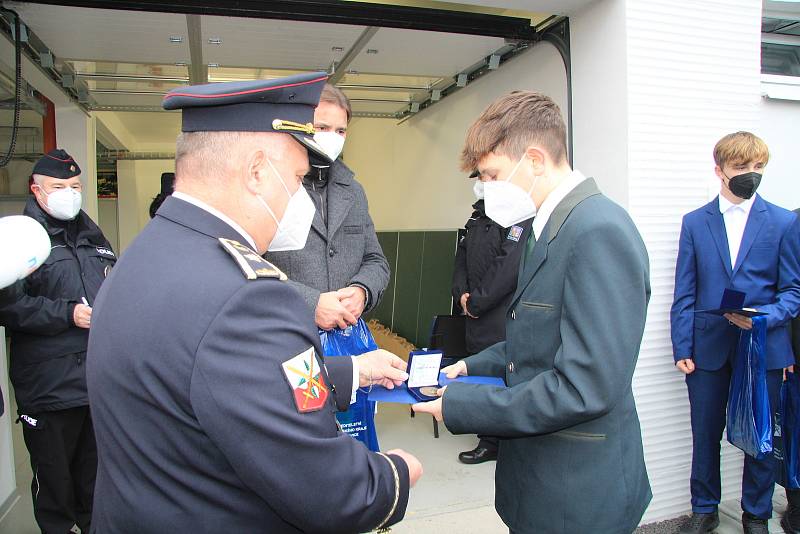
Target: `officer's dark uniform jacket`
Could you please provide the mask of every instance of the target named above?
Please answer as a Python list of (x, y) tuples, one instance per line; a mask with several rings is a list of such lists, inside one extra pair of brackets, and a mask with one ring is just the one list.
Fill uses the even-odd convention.
[(531, 227), (531, 218), (507, 229), (500, 226), (485, 214), (483, 199), (473, 204), (474, 211), (465, 226), (466, 232), (457, 247), (453, 278), (452, 295), (459, 303), (462, 294), (470, 293), (467, 303), (469, 313), (478, 319), (466, 318), (466, 347), (469, 353), (473, 354), (505, 339), (505, 311), (516, 288), (520, 262)]
[(283, 364), (299, 355), (322, 352), (313, 316), (294, 287), (276, 277), (279, 272), (255, 253), (231, 254), (218, 238), (248, 242), (224, 221), (179, 198), (169, 197), (122, 257), (97, 298), (90, 337), (87, 375), (99, 456), (92, 527), (99, 533), (219, 533), (363, 532), (398, 521), (404, 515), (409, 489), (408, 468), (400, 458), (373, 453), (336, 428), (334, 396), (341, 408), (349, 405), (352, 370), (350, 358), (338, 358), (322, 367), (320, 358), (312, 354), (312, 366), (320, 369), (321, 390), (329, 395), (317, 411), (302, 412)]
[(19, 412), (28, 414), (72, 408), (88, 404), (85, 373), (85, 359), (89, 330), (77, 327), (73, 321), (73, 308), (85, 298), (92, 304), (106, 276), (114, 265), (116, 257), (109, 243), (95, 223), (82, 210), (73, 221), (60, 221), (50, 216), (40, 207), (35, 198), (30, 197), (23, 213), (41, 223), (48, 233), (52, 244), (51, 252), (44, 264), (22, 282), (21, 293), (15, 302), (0, 307), (0, 323), (8, 328), (11, 338), (11, 355), (10, 376), (15, 392)]

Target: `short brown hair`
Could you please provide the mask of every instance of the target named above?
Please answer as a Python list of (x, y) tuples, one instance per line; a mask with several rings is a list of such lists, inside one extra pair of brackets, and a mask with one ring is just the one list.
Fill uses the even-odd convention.
[(469, 128), (461, 155), (461, 166), (463, 171), (473, 171), (485, 156), (492, 152), (514, 159), (520, 158), (530, 144), (539, 144), (555, 162), (565, 161), (567, 157), (566, 127), (558, 105), (549, 97), (541, 93), (530, 91), (516, 91), (500, 98), (490, 105)]
[(338, 88), (333, 85), (326, 83), (323, 88), (320, 99), (320, 103), (324, 102), (338, 106), (346, 111), (347, 121), (349, 123), (352, 116), (351, 104), (347, 96)]
[(714, 160), (717, 166), (722, 167), (727, 163), (736, 164), (753, 162), (768, 163), (770, 155), (768, 148), (765, 142), (754, 134), (744, 131), (739, 131), (725, 136), (718, 141), (714, 148), (713, 154)]

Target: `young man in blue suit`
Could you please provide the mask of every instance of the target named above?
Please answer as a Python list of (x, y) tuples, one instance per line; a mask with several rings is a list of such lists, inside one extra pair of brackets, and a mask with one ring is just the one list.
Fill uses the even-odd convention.
[[(762, 140), (749, 132), (737, 132), (723, 137), (714, 148), (715, 172), (721, 182), (720, 195), (708, 204), (686, 215), (683, 219), (676, 270), (674, 300), (671, 313), (671, 331), (676, 367), (685, 374), (691, 409), (693, 444), (691, 491), (692, 514), (682, 526), (681, 534), (710, 532), (719, 524), (717, 508), (720, 501), (720, 443), (726, 422), (726, 408), (732, 361), (741, 329), (752, 329), (752, 319), (736, 314), (727, 314), (723, 317), (693, 313), (698, 309), (718, 308), (724, 289), (731, 288), (747, 293), (745, 305), (767, 313), (767, 384), (771, 407), (776, 408), (784, 369), (794, 364), (788, 324), (800, 308), (800, 226), (794, 213), (767, 202), (755, 193), (769, 158), (768, 148)], [(774, 482), (774, 462), (771, 455), (761, 461), (745, 455), (741, 502), (744, 533), (768, 534), (767, 520), (771, 517)]]

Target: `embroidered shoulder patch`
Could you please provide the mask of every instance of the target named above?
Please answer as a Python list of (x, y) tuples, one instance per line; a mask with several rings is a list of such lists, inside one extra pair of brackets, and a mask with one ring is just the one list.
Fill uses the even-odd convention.
[(515, 242), (519, 242), (523, 232), (523, 228), (520, 226), (512, 226), (509, 230), (507, 237), (507, 239), (515, 241)]
[(314, 348), (310, 347), (309, 349), (282, 363), (282, 368), (292, 391), (293, 398), (298, 412), (303, 413), (318, 411), (325, 406), (329, 391), (321, 372), (321, 367), (316, 358)]
[(288, 279), (286, 275), (276, 267), (263, 258), (250, 248), (234, 240), (219, 238), (219, 242), (226, 251), (236, 262), (248, 280), (255, 280), (259, 278), (276, 278), (285, 281)]

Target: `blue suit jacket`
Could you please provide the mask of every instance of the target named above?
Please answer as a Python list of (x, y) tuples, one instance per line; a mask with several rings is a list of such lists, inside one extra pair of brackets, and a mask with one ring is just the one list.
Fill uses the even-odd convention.
[(788, 321), (800, 311), (800, 225), (796, 214), (767, 202), (757, 195), (749, 215), (735, 265), (732, 269), (723, 216), (720, 211), (718, 198), (683, 217), (675, 279), (674, 301), (671, 312), (671, 332), (675, 361), (692, 357), (697, 367), (704, 370), (719, 370), (728, 359), (738, 338), (739, 330), (722, 317), (693, 313), (695, 309), (718, 309), (724, 289), (731, 288), (747, 293), (745, 305), (767, 312), (767, 369), (778, 369), (794, 364)]

